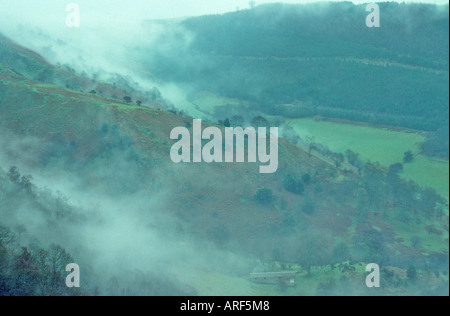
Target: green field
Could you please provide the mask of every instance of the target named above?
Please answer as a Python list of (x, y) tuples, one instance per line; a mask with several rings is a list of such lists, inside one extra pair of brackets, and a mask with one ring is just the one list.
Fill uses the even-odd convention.
[(361, 159), (365, 161), (378, 162), (383, 165), (386, 166), (403, 161), (403, 156), (406, 151), (410, 150), (416, 155), (414, 162), (410, 164), (406, 164), (402, 175), (404, 178), (413, 180), (422, 186), (434, 188), (437, 192), (448, 199), (449, 197), (449, 165), (448, 161), (431, 158), (420, 154), (420, 144), (424, 141), (425, 137), (423, 134), (406, 131), (396, 131), (385, 128), (378, 128), (369, 126), (340, 123), (317, 120), (310, 118), (305, 119), (288, 120), (289, 125), (293, 127), (302, 138), (310, 137), (317, 143), (323, 144), (329, 147), (332, 151), (339, 152), (344, 152), (349, 149), (355, 152), (359, 153)]

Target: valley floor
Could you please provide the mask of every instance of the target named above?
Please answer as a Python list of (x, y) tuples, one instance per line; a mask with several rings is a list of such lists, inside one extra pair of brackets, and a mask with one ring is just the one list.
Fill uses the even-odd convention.
[(448, 160), (438, 159), (426, 156), (421, 153), (420, 146), (425, 139), (424, 133), (418, 132), (392, 130), (385, 128), (380, 128), (369, 126), (365, 126), (332, 122), (309, 118), (305, 119), (298, 119), (287, 121), (302, 138), (311, 137), (318, 143), (328, 146), (334, 152), (344, 152), (349, 149), (359, 154), (362, 160), (368, 162), (378, 162), (382, 165), (388, 167), (393, 164), (398, 163), (403, 163), (403, 156), (406, 151), (412, 151), (415, 156), (414, 162), (405, 165), (402, 175), (405, 179), (410, 179), (424, 187), (431, 187), (448, 200), (449, 196), (449, 164)]

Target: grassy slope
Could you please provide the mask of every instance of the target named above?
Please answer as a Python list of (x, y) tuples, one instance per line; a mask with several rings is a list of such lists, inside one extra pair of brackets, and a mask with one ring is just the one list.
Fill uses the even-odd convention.
[(429, 187), (433, 188), (440, 194), (448, 199), (449, 195), (449, 165), (448, 161), (431, 158), (421, 154), (420, 146), (425, 139), (424, 135), (418, 132), (399, 131), (368, 126), (364, 126), (323, 121), (319, 121), (314, 119), (298, 119), (289, 121), (290, 125), (299, 133), (301, 137), (314, 137), (315, 142), (327, 145), (332, 151), (339, 152), (344, 152), (349, 149), (360, 154), (361, 159), (365, 161), (378, 162), (385, 166), (403, 161), (403, 156), (406, 151), (410, 150), (416, 155), (414, 163), (406, 164), (402, 174), (404, 178), (410, 179), (425, 187)]
[[(0, 64), (0, 101), (6, 101), (8, 107), (0, 107), (1, 122), (9, 128), (26, 135), (34, 135), (47, 139), (58, 133), (75, 141), (85, 155), (89, 155), (95, 145), (91, 140), (90, 134), (100, 125), (99, 116), (108, 116), (113, 113), (116, 122), (120, 122), (133, 132), (135, 144), (143, 149), (149, 156), (167, 160), (169, 146), (167, 138), (172, 127), (183, 126), (184, 119), (166, 112), (128, 105), (112, 100), (74, 91), (57, 86), (32, 81)], [(205, 187), (198, 186), (193, 188), (193, 192), (180, 192), (180, 205), (175, 201), (167, 211), (178, 214), (182, 208), (187, 216), (193, 216), (185, 205), (192, 205), (199, 194), (211, 194), (213, 205), (222, 204), (222, 209), (218, 215), (219, 219), (229, 222), (220, 224), (230, 227), (235, 235), (245, 239), (251, 234), (265, 229), (267, 222), (278, 221), (279, 213), (274, 213), (269, 209), (260, 211), (258, 215), (252, 210), (253, 206), (240, 203), (238, 195), (249, 190), (241, 187), (250, 187), (252, 191), (264, 185), (265, 179), (255, 174), (255, 168), (248, 169), (239, 165), (229, 166), (219, 165), (208, 169), (204, 176), (191, 170), (195, 175), (195, 182), (205, 182)], [(250, 284), (251, 292), (245, 293), (277, 294), (277, 288), (252, 284), (241, 277), (233, 277), (224, 273), (199, 271), (197, 280), (186, 279), (182, 281), (190, 282), (203, 294), (234, 293), (243, 284)], [(227, 181), (226, 177), (231, 177), (231, 181), (242, 184), (233, 191), (208, 192), (208, 178), (213, 178), (220, 183), (220, 179)], [(198, 225), (194, 230), (198, 232), (215, 225), (210, 214), (203, 213), (203, 217), (195, 220)], [(179, 185), (182, 189), (187, 185), (173, 173), (174, 182), (180, 181)], [(205, 284), (210, 284), (217, 292), (206, 291)], [(262, 214), (267, 214), (260, 220), (253, 220)], [(282, 154), (287, 149), (282, 145), (280, 149)], [(214, 210), (213, 206), (208, 205), (205, 209)], [(321, 162), (316, 160), (310, 167)], [(298, 153), (290, 153), (299, 158)], [(229, 176), (219, 175), (224, 172)], [(228, 281), (229, 287), (224, 288)]]
[[(401, 176), (414, 181), (422, 186), (434, 188), (440, 194), (448, 199), (449, 195), (449, 166), (448, 161), (431, 158), (420, 154), (420, 146), (425, 138), (425, 134), (417, 131), (374, 127), (367, 124), (358, 125), (312, 119), (298, 119), (287, 121), (302, 137), (313, 137), (314, 141), (329, 146), (332, 151), (344, 152), (348, 149), (358, 153), (364, 161), (378, 162), (386, 166), (402, 161), (405, 152), (410, 150), (416, 155), (414, 163), (404, 165), (405, 169)], [(422, 242), (421, 246), (425, 249), (424, 254), (447, 251), (448, 231), (441, 236), (427, 233), (417, 228), (413, 229), (409, 226), (393, 218), (390, 221), (398, 238), (402, 240), (401, 244), (407, 247), (412, 247), (411, 239), (418, 236)], [(213, 112), (215, 107), (230, 104), (234, 105), (238, 104), (239, 100), (226, 98), (199, 91), (192, 99), (192, 102), (201, 109), (207, 109), (209, 113)], [(298, 277), (298, 283), (312, 283), (308, 276)], [(262, 293), (254, 292), (256, 296)], [(308, 294), (308, 291), (302, 293)]]
[[(420, 145), (425, 139), (424, 133), (399, 129), (395, 130), (364, 125), (348, 124), (323, 121), (312, 119), (298, 119), (289, 122), (302, 137), (312, 136), (316, 142), (329, 146), (331, 150), (338, 152), (345, 152), (348, 148), (358, 153), (364, 161), (379, 162), (386, 166), (402, 161), (404, 152), (411, 150), (416, 154), (415, 162), (406, 165), (403, 174), (405, 178), (410, 179), (422, 185), (434, 188), (442, 195), (448, 199), (448, 161), (434, 159), (420, 154)], [(250, 282), (237, 279), (233, 281), (234, 287), (229, 284), (230, 279), (225, 278), (228, 282), (221, 279), (225, 276), (203, 271), (196, 271), (195, 275), (203, 275), (192, 281), (199, 283), (199, 292), (207, 295), (212, 291), (208, 282), (221, 282), (224, 286), (217, 292), (212, 292), (221, 295), (231, 295), (233, 289), (246, 288), (254, 295), (276, 295), (281, 293), (274, 286), (254, 285)], [(424, 254), (447, 251), (448, 231), (441, 236), (427, 233), (418, 228), (413, 229), (409, 226), (393, 218), (390, 221), (398, 238), (402, 240), (401, 244), (407, 247), (412, 247), (411, 241), (415, 236), (421, 239)], [(313, 286), (321, 282), (326, 282), (333, 278), (348, 277), (348, 273), (330, 272), (328, 268), (316, 270), (314, 277), (301, 275), (296, 279), (299, 284), (309, 284), (310, 288), (303, 286), (299, 289), (289, 289), (282, 295), (307, 295), (314, 294)], [(191, 102), (196, 105), (195, 111), (202, 109), (201, 117), (214, 112), (214, 108), (229, 104), (234, 105), (239, 104), (239, 100), (226, 98), (200, 91), (191, 98)]]

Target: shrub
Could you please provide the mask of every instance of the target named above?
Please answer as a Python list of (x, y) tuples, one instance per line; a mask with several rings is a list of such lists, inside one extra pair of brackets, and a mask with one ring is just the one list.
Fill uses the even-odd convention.
[(303, 194), (305, 190), (303, 182), (300, 180), (295, 178), (293, 175), (289, 174), (284, 180), (283, 183), (284, 188), (289, 192), (299, 195)]
[(258, 190), (255, 196), (255, 200), (261, 204), (269, 204), (273, 203), (274, 199), (273, 191), (267, 188), (263, 188)]
[(403, 161), (405, 162), (403, 163), (412, 163), (414, 160), (414, 156), (412, 152), (411, 151), (406, 151), (408, 152), (405, 152)]
[(312, 178), (310, 174), (309, 173), (305, 173), (302, 177), (302, 180), (305, 185), (307, 185), (311, 183)]
[(398, 174), (399, 172), (403, 171), (403, 165), (401, 163), (398, 163), (394, 164), (389, 167), (389, 171), (394, 174)]

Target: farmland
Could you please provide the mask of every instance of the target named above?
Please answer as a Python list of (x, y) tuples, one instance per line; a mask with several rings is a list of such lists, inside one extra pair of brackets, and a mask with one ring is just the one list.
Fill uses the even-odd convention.
[(364, 125), (341, 123), (306, 118), (302, 119), (289, 120), (288, 122), (302, 138), (311, 137), (315, 142), (328, 146), (332, 151), (339, 152), (344, 152), (349, 149), (359, 154), (361, 159), (368, 162), (378, 162), (387, 167), (393, 164), (403, 161), (403, 156), (405, 152), (410, 150), (414, 153), (415, 157), (414, 161), (409, 164), (405, 164), (402, 176), (406, 179), (412, 180), (425, 187), (430, 187), (436, 190), (440, 194), (448, 199), (449, 195), (449, 165), (448, 161), (431, 158), (421, 154), (420, 145), (425, 139), (425, 134), (408, 130), (401, 131)]

